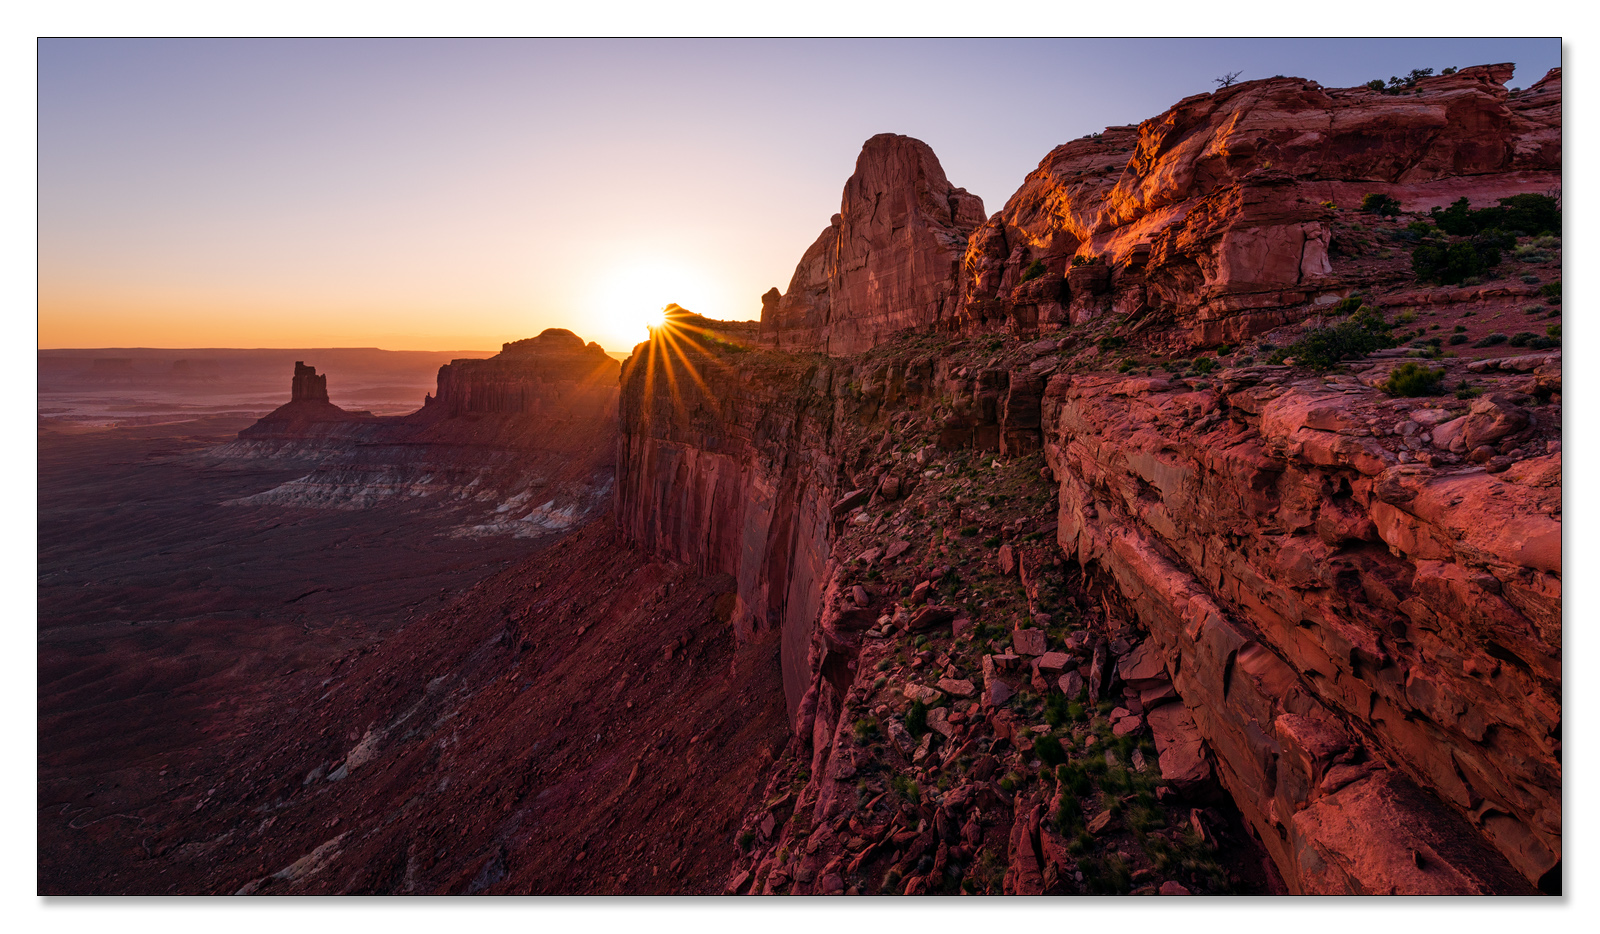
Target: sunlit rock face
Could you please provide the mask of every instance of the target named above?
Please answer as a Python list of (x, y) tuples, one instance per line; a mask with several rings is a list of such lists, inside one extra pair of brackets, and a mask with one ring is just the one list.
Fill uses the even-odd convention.
[(502, 353), (487, 359), (459, 359), (439, 369), (437, 395), (428, 399), (428, 407), (455, 417), (471, 413), (538, 413), (565, 420), (604, 417), (603, 409), (614, 406), (614, 392), (620, 365), (597, 343), (588, 343), (568, 329), (550, 328), (533, 338), (503, 344)]
[[(1504, 86), (1514, 66), (1484, 65), (1421, 80), (1403, 93), (1387, 94), (1366, 88), (1326, 89), (1312, 81), (1283, 77), (1248, 82), (1184, 99), (1158, 117), (1064, 144), (1048, 154), (1001, 210), (973, 234), (962, 262), (960, 306), (964, 324), (972, 330), (1082, 323), (1102, 315), (1143, 316), (1174, 324), (1189, 345), (1234, 341), (1307, 315), (1362, 284), (1336, 273), (1330, 254), (1338, 209), (1355, 209), (1369, 192), (1393, 196), (1406, 211), (1428, 210), (1466, 196), (1478, 207), (1517, 193), (1543, 193), (1560, 187), (1560, 70), (1513, 97)], [(1045, 278), (1024, 282), (1035, 261), (1043, 267)]]
[(950, 184), (932, 148), (918, 139), (884, 133), (868, 139), (845, 186), (840, 212), (803, 256), (785, 293), (776, 302), (763, 298), (762, 340), (777, 349), (845, 354), (866, 350), (894, 331), (906, 328), (928, 329), (954, 316), (959, 264), (969, 235), (985, 218), (982, 199)]

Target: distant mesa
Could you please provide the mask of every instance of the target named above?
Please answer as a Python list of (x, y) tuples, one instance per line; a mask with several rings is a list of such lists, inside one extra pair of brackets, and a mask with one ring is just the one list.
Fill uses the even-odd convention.
[(566, 328), (548, 328), (535, 337), (502, 344), (502, 354), (522, 356), (531, 354), (548, 355), (595, 353), (605, 354), (604, 350), (598, 343), (590, 342), (586, 345), (582, 338)]
[(471, 414), (538, 414), (556, 417), (615, 417), (607, 414), (614, 405), (621, 364), (595, 342), (588, 342), (565, 328), (549, 328), (535, 337), (503, 344), (502, 353), (486, 359), (458, 359), (439, 369), (436, 395), (425, 398), (425, 411), (438, 418)]

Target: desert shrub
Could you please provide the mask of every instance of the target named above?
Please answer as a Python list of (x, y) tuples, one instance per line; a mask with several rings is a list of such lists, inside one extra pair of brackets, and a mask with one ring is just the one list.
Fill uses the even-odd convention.
[(1102, 263), (1102, 259), (1099, 255), (1085, 254), (1074, 256), (1071, 262), (1072, 267), (1095, 265)]
[(1414, 323), (1417, 319), (1417, 315), (1414, 309), (1408, 309), (1396, 316), (1394, 323), (1398, 325), (1408, 325)]
[(1500, 199), (1497, 206), (1472, 211), (1468, 198), (1463, 197), (1442, 210), (1435, 207), (1429, 217), (1442, 232), (1458, 236), (1466, 236), (1496, 228), (1508, 231), (1520, 231), (1532, 235), (1550, 235), (1559, 234), (1561, 223), (1560, 205), (1553, 197), (1535, 194), (1525, 194)]
[(1473, 346), (1479, 348), (1485, 348), (1499, 345), (1507, 342), (1509, 338), (1504, 333), (1494, 332), (1474, 342)]
[(1092, 781), (1083, 768), (1074, 764), (1064, 764), (1057, 767), (1056, 772), (1058, 783), (1073, 796), (1082, 797), (1092, 792)]
[[(1069, 835), (1080, 826), (1082, 818), (1082, 810), (1074, 792), (1061, 797), (1061, 804), (1051, 816), (1058, 831), (1065, 836)], [(1077, 773), (1079, 780), (1087, 784), (1087, 779), (1081, 773)], [(1065, 781), (1063, 787), (1068, 787)], [(1065, 770), (1068, 766), (1061, 766)]]
[(1509, 345), (1515, 347), (1526, 347), (1538, 337), (1534, 333), (1524, 331), (1511, 335), (1508, 341)]
[(877, 722), (874, 718), (868, 717), (855, 720), (852, 725), (853, 734), (858, 743), (864, 743), (879, 730)]
[(893, 792), (901, 798), (914, 804), (920, 803), (920, 789), (916, 782), (904, 774), (896, 774), (890, 778), (890, 785)]
[(1130, 371), (1135, 368), (1137, 362), (1130, 358), (1125, 358), (1118, 364), (1117, 371), (1121, 373), (1125, 373)]
[(961, 528), (960, 531), (960, 535), (964, 537), (974, 537), (978, 534), (979, 530), (978, 526), (969, 525)]
[(1120, 336), (1108, 336), (1100, 339), (1097, 343), (1098, 350), (1107, 351), (1113, 351), (1123, 348), (1126, 344), (1126, 339)]
[(1047, 724), (1053, 727), (1058, 727), (1066, 723), (1071, 719), (1069, 711), (1069, 699), (1063, 694), (1052, 692), (1046, 702), (1044, 714), (1044, 718)]
[[(1331, 314), (1341, 316), (1352, 314), (1364, 306), (1364, 296), (1358, 293), (1340, 300), (1332, 309)], [(1269, 350), (1276, 349), (1267, 344), (1261, 344), (1263, 350)]]
[(1462, 400), (1469, 400), (1477, 397), (1481, 395), (1483, 391), (1481, 388), (1471, 386), (1466, 380), (1462, 380), (1457, 386), (1455, 390), (1455, 398)]
[(1548, 337), (1556, 339), (1560, 339), (1562, 335), (1562, 326), (1558, 323), (1547, 327), (1546, 332)]
[(927, 730), (927, 706), (921, 701), (913, 701), (907, 711), (905, 718), (905, 725), (907, 730), (913, 738), (919, 739)]
[(1448, 339), (1448, 343), (1451, 345), (1458, 345), (1466, 343), (1471, 339), (1465, 334), (1458, 333), (1451, 335)]
[(1500, 257), (1494, 238), (1479, 242), (1464, 240), (1447, 243), (1435, 240), (1422, 240), (1410, 251), (1413, 271), (1419, 280), (1454, 284), (1463, 284), (1499, 263)]
[(1035, 738), (1032, 748), (1035, 756), (1043, 763), (1048, 766), (1060, 765), (1066, 762), (1067, 757), (1058, 740), (1050, 734), (1045, 734)]
[(1363, 199), (1360, 205), (1361, 212), (1382, 216), (1397, 216), (1400, 212), (1400, 202), (1390, 196), (1379, 193), (1368, 193)]
[(1312, 329), (1290, 346), (1274, 352), (1272, 362), (1279, 362), (1292, 356), (1298, 364), (1317, 370), (1330, 369), (1344, 359), (1364, 356), (1375, 350), (1397, 346), (1399, 342), (1392, 334), (1392, 326), (1385, 322), (1381, 314), (1367, 306), (1363, 307), (1346, 320), (1332, 326)]
[(1046, 270), (1042, 260), (1036, 259), (1025, 269), (1019, 281), (1026, 282), (1044, 275)]
[(1210, 373), (1216, 369), (1217, 365), (1217, 361), (1210, 357), (1202, 356), (1196, 358), (1191, 365), (1190, 369), (1196, 373), (1203, 375)]
[(1436, 395), (1440, 392), (1445, 373), (1443, 369), (1433, 370), (1413, 362), (1399, 364), (1392, 372), (1381, 388), (1391, 396), (1414, 397)]
[(1540, 277), (1532, 274), (1525, 274), (1519, 277), (1524, 284), (1534, 284), (1540, 282)]
[(1383, 92), (1386, 88), (1385, 82), (1381, 79), (1374, 79), (1366, 83), (1365, 87), (1366, 87), (1374, 91)]

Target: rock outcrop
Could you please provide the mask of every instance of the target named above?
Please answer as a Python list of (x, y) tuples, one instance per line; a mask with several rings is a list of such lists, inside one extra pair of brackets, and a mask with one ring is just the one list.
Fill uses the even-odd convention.
[(306, 366), (303, 362), (296, 360), (291, 390), (291, 404), (300, 403), (328, 403), (329, 399), (326, 386), (326, 375), (318, 375), (313, 367)]
[(950, 184), (932, 150), (922, 141), (894, 134), (880, 134), (867, 140), (844, 190), (840, 211), (803, 256), (783, 296), (763, 296), (761, 335), (767, 345), (787, 351), (849, 354), (866, 350), (893, 332), (906, 328), (929, 329), (953, 318), (959, 293), (958, 267), (970, 232), (986, 219), (980, 198)]
[(1507, 196), (1560, 189), (1560, 69), (1515, 96), (1504, 87), (1512, 65), (1482, 65), (1420, 80), (1400, 94), (1363, 88), (1328, 89), (1306, 79), (1282, 77), (1251, 81), (1184, 99), (1160, 116), (1064, 144), (1051, 152), (998, 213), (985, 220), (980, 199), (949, 185), (932, 151), (922, 141), (886, 134), (869, 139), (846, 186), (840, 214), (804, 254), (785, 293), (762, 296), (762, 341), (778, 350), (848, 354), (863, 351), (900, 329), (1034, 332), (1113, 315), (1142, 329), (1165, 330), (1177, 347), (1214, 346), (1304, 319), (1371, 282), (1371, 274), (1340, 260), (1338, 210), (1357, 208), (1368, 193), (1393, 197), (1406, 211), (1424, 211), (1466, 197), (1480, 208)]
[[(1250, 81), (1181, 101), (1161, 116), (1065, 144), (1050, 153), (1000, 211), (973, 234), (963, 263), (962, 312), (969, 328), (1080, 323), (1102, 315), (1143, 316), (1176, 328), (1181, 343), (1201, 346), (1236, 340), (1305, 316), (1363, 284), (1341, 271), (1330, 252), (1335, 233), (1333, 208), (1356, 208), (1368, 193), (1391, 195), (1407, 211), (1442, 207), (1463, 196), (1482, 207), (1501, 197), (1560, 188), (1560, 69), (1514, 98), (1503, 86), (1513, 66), (1490, 64), (1417, 81), (1415, 88), (1393, 96), (1366, 88), (1329, 89), (1297, 77)], [(1069, 299), (1041, 298), (1023, 275), (1037, 261), (1049, 275), (1067, 277)], [(1093, 274), (1072, 263), (1094, 261)]]

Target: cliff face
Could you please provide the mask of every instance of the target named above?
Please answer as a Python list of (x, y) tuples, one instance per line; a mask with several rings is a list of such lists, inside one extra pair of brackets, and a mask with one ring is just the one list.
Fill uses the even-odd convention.
[[(1403, 423), (1455, 414), (1394, 401), (1357, 381), (1294, 380), (1279, 371), (1226, 371), (1218, 385), (1203, 388), (1161, 380), (1062, 375), (1051, 381), (1044, 403), (1046, 450), (1059, 485), (1057, 541), (1081, 565), (1098, 570), (1152, 637), (1151, 665), (1164, 665), (1214, 757), (1225, 783), (1296, 891), (1383, 891), (1436, 884), (1495, 892), (1506, 882), (1472, 854), (1478, 834), (1531, 881), (1556, 869), (1560, 850), (1560, 454), (1531, 457), (1496, 476), (1479, 470), (1439, 472), (1398, 462)], [(1509, 445), (1543, 449), (1559, 432), (1558, 416), (1515, 404), (1528, 398), (1488, 396), (1461, 417), (1519, 425)]]
[(969, 234), (985, 219), (982, 200), (949, 183), (936, 156), (924, 142), (903, 136), (884, 133), (867, 140), (844, 190), (840, 211), (803, 256), (782, 298), (764, 300), (761, 334), (765, 343), (782, 350), (847, 354), (864, 351), (898, 329), (928, 329), (953, 317), (959, 282), (957, 268)]
[[(891, 265), (938, 251), (869, 247), (860, 216), (843, 215), (806, 254), (787, 293), (763, 297), (762, 352), (716, 336), (715, 326), (657, 332), (623, 368), (618, 520), (634, 544), (737, 579), (736, 636), (778, 628), (794, 736), (744, 828), (755, 844), (730, 871), (731, 891), (1099, 891), (1107, 871), (1139, 846), (1153, 861), (1134, 875), (1160, 880), (1165, 850), (1149, 834), (1167, 808), (1204, 806), (1220, 787), (1237, 807), (1238, 838), (1222, 816), (1193, 817), (1196, 833), (1262, 846), (1290, 892), (1486, 893), (1560, 890), (1560, 355), (1508, 348), (1505, 330), (1559, 314), (1558, 238), (1521, 238), (1498, 283), (1429, 287), (1386, 242), (1417, 238), (1407, 221), (1353, 211), (1367, 193), (1391, 196), (1406, 213), (1559, 188), (1559, 71), (1514, 97), (1503, 88), (1508, 67), (1483, 65), (1390, 95), (1278, 77), (1187, 99), (1159, 118), (1058, 147), (1000, 213), (972, 231), (960, 274), (961, 338), (945, 312), (893, 318), (929, 304), (861, 290), (845, 254)], [(1327, 373), (1257, 361), (1309, 331), (1357, 288), (1375, 309), (1397, 309), (1412, 349), (1382, 349)], [(1437, 370), (1417, 401), (1394, 387), (1409, 353)], [(1150, 810), (1126, 815), (1081, 790), (1103, 760), (1101, 790)], [(884, 149), (871, 140), (846, 193), (870, 189)], [(1217, 359), (1161, 361), (1172, 349), (1217, 348)], [(983, 855), (1005, 854), (1004, 879), (984, 876)], [(1143, 778), (1159, 779), (1161, 795), (1139, 798)], [(1221, 890), (1192, 873), (1175, 885)]]
[(699, 316), (677, 316), (653, 332), (652, 340), (639, 346), (623, 367), (617, 465), (617, 520), (627, 539), (649, 552), (685, 562), (707, 574), (732, 574), (738, 600), (732, 612), (734, 636), (742, 641), (773, 630), (783, 632), (784, 688), (792, 711), (807, 683), (805, 644), (819, 608), (818, 595), (827, 554), (830, 496), (838, 484), (838, 463), (829, 452), (835, 407), (830, 369), (809, 361), (746, 353), (736, 344), (727, 344)]

